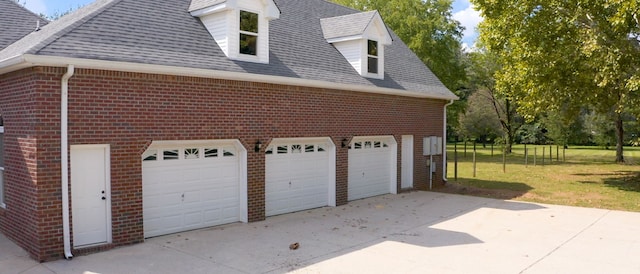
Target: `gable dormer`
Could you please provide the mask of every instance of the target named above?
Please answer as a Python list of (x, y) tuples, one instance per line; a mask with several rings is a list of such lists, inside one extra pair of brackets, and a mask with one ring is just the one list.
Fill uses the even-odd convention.
[(264, 63), (269, 63), (269, 23), (271, 20), (278, 19), (280, 15), (280, 11), (272, 0), (192, 0), (191, 5), (189, 10), (192, 16), (199, 17), (202, 22), (219, 46), (228, 58), (235, 60)]
[(392, 39), (390, 34), (380, 15), (377, 11), (372, 11), (341, 16), (321, 19), (321, 22), (324, 38), (336, 48), (348, 61), (359, 74), (364, 77), (380, 79), (384, 79), (384, 47), (391, 45)]

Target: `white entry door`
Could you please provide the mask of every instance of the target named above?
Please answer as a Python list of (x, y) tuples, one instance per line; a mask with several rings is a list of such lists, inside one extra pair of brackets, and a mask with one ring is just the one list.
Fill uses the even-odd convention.
[(413, 135), (402, 135), (402, 165), (401, 188), (405, 189), (413, 187), (413, 176), (414, 166), (413, 168), (414, 160), (413, 162), (414, 154), (414, 139)]
[(335, 147), (329, 138), (298, 138), (294, 139), (274, 139), (266, 150), (265, 198), (266, 216), (271, 216), (326, 206), (335, 206)]
[(355, 200), (390, 193), (397, 194), (397, 143), (393, 136), (375, 136), (373, 137), (354, 137), (349, 147), (348, 158), (348, 200)]
[(70, 161), (71, 167), (71, 184), (73, 241), (74, 247), (79, 247), (110, 243), (111, 237), (110, 182), (110, 150), (109, 145), (76, 145), (71, 147)]

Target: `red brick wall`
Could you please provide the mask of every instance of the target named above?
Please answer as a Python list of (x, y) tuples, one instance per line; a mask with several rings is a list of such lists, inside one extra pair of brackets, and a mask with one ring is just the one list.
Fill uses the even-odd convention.
[[(338, 205), (347, 203), (347, 148), (342, 148), (341, 139), (356, 136), (393, 135), (398, 142), (398, 185), (400, 185), (401, 135), (415, 135), (415, 187), (422, 190), (428, 187), (426, 157), (422, 156), (422, 137), (442, 134), (442, 118), (444, 101), (334, 90), (210, 79), (78, 69), (70, 81), (69, 110), (70, 145), (87, 144), (111, 144), (111, 176), (113, 239), (115, 246), (143, 241), (142, 207), (141, 154), (152, 140), (238, 139), (246, 146), (248, 153), (248, 197), (249, 221), (264, 220), (264, 173), (265, 161), (264, 152), (254, 153), (253, 144), (259, 139), (264, 142), (276, 138), (309, 137), (331, 137), (337, 145), (337, 201)], [(62, 68), (41, 68), (33, 70), (26, 70), (15, 75), (34, 73), (29, 79), (38, 79), (36, 87), (38, 108), (34, 125), (37, 129), (38, 142), (37, 165), (38, 170), (37, 191), (37, 206), (41, 209), (30, 225), (36, 225), (40, 239), (40, 246), (25, 240), (22, 246), (28, 246), (32, 254), (42, 260), (60, 258), (62, 251), (60, 201), (59, 132), (60, 78), (66, 70)], [(441, 157), (436, 157), (438, 172), (434, 178), (434, 184), (442, 184)], [(2, 230), (11, 230), (15, 224), (6, 212)], [(16, 114), (5, 118), (6, 131), (10, 132), (15, 122)], [(12, 187), (8, 192), (16, 192), (18, 188)], [(9, 233), (13, 239), (21, 236)]]
[[(37, 144), (38, 140), (36, 130), (40, 127), (41, 123), (38, 118), (36, 107), (38, 94), (36, 90), (44, 81), (41, 75), (33, 73), (29, 69), (20, 72), (3, 75), (0, 79), (0, 113), (3, 117), (5, 131), (4, 135), (5, 171), (5, 198), (6, 209), (0, 209), (0, 230), (8, 237), (12, 239), (38, 259), (42, 240), (40, 236), (40, 216), (38, 212), (38, 188), (40, 183), (39, 179), (37, 159)], [(58, 166), (54, 159), (51, 159), (47, 166)], [(51, 146), (50, 150), (60, 150)], [(53, 200), (51, 206), (56, 206)]]

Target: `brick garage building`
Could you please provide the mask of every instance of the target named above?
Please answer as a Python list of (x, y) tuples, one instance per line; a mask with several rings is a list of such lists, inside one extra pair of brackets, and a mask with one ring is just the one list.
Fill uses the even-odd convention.
[[(446, 105), (456, 98), (385, 25), (378, 12), (360, 12), (320, 0), (166, 0), (99, 0), (20, 39), (0, 51), (0, 104), (2, 147), (3, 195), (0, 204), (0, 230), (41, 261), (145, 241), (149, 237), (234, 222), (254, 222), (270, 216), (319, 207), (342, 205), (356, 199), (444, 184), (442, 144), (435, 141), (444, 134)], [(436, 137), (430, 149), (435, 156), (423, 156), (424, 137)], [(429, 163), (436, 170), (430, 174)]]

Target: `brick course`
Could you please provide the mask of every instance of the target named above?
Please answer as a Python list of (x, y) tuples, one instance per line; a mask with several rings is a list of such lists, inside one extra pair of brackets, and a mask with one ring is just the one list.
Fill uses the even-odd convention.
[[(263, 220), (265, 212), (265, 150), (255, 153), (252, 146), (258, 139), (265, 143), (274, 138), (331, 137), (336, 145), (336, 196), (338, 205), (347, 204), (348, 149), (341, 146), (342, 139), (357, 136), (393, 135), (398, 143), (398, 190), (401, 183), (401, 135), (414, 135), (414, 189), (428, 189), (427, 157), (422, 156), (422, 138), (428, 136), (442, 136), (444, 100), (423, 99), (337, 90), (202, 78), (82, 69), (78, 69), (69, 82), (69, 145), (92, 144), (111, 144), (111, 195), (113, 246), (143, 242), (141, 154), (152, 141), (171, 140), (237, 139), (247, 148), (248, 212), (250, 222)], [(0, 214), (0, 229), (38, 260), (49, 260), (62, 258), (62, 234), (60, 176), (60, 78), (67, 70), (63, 68), (35, 67), (4, 75), (0, 78), (0, 112), (5, 117), (6, 175), (7, 209)], [(433, 157), (439, 168), (434, 177), (434, 185), (442, 184), (442, 157)]]

